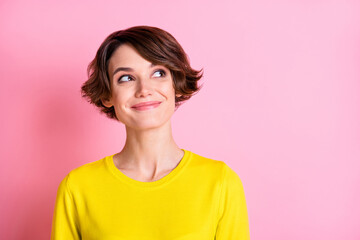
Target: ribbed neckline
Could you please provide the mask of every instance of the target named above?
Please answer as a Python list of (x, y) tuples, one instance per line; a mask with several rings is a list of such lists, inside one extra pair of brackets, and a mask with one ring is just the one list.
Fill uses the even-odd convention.
[(122, 181), (135, 186), (148, 188), (157, 187), (164, 184), (169, 182), (181, 173), (181, 172), (186, 166), (187, 165), (192, 154), (192, 152), (184, 149), (180, 149), (184, 151), (184, 154), (178, 165), (169, 173), (165, 176), (160, 179), (157, 180), (152, 182), (144, 182), (133, 179), (129, 177), (120, 171), (115, 165), (114, 160), (113, 162), (113, 157), (116, 153), (112, 155), (105, 157), (105, 162), (108, 168), (115, 177)]

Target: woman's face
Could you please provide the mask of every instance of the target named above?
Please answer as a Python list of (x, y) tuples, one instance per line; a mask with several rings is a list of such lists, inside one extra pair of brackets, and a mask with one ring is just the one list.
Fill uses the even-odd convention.
[[(175, 110), (175, 90), (173, 86), (173, 81), (170, 70), (164, 66), (160, 65), (154, 65), (150, 62), (146, 60), (129, 44), (124, 44), (116, 49), (109, 61), (108, 72), (111, 83), (111, 98), (107, 101), (103, 101), (103, 104), (108, 107), (114, 106), (116, 115), (119, 121), (123, 123), (128, 127), (135, 129), (148, 129), (160, 127), (169, 121)], [(134, 105), (147, 102), (155, 102), (155, 104), (141, 107), (134, 107)]]

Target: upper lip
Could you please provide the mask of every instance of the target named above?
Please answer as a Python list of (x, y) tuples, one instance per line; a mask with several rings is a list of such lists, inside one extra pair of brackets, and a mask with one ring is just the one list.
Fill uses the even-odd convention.
[(143, 102), (133, 105), (132, 108), (134, 108), (144, 106), (152, 105), (162, 103), (159, 101), (149, 101), (147, 102)]

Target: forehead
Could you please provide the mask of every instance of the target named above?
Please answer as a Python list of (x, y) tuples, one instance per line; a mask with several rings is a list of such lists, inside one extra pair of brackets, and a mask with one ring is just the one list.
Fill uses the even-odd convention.
[(110, 71), (115, 68), (118, 67), (134, 67), (144, 65), (149, 65), (150, 62), (143, 58), (137, 51), (134, 47), (129, 44), (123, 44), (117, 48), (114, 52), (109, 60), (109, 69)]

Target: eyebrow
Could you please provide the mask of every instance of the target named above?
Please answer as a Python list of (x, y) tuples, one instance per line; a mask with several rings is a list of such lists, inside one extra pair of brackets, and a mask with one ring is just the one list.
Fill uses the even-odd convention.
[[(119, 67), (115, 69), (113, 73), (113, 77), (117, 72), (122, 71), (126, 71), (133, 72), (134, 70), (133, 68), (127, 67)], [(149, 68), (155, 67), (156, 65), (152, 63), (149, 65)]]

